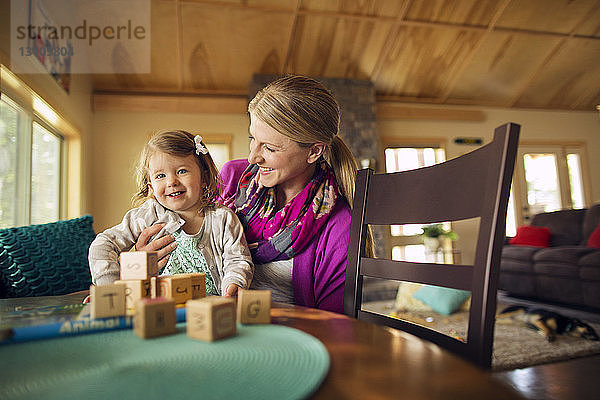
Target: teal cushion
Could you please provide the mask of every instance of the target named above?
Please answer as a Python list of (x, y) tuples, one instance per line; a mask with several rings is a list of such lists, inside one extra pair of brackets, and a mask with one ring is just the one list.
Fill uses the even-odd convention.
[(450, 315), (459, 309), (462, 304), (470, 297), (471, 293), (467, 291), (443, 287), (425, 285), (414, 293), (413, 297), (421, 301), (431, 307), (435, 311), (441, 314)]
[(61, 295), (89, 288), (91, 280), (87, 257), (89, 247), (95, 236), (92, 225), (93, 219), (89, 214), (83, 217), (51, 223), (11, 228), (0, 230), (0, 297), (22, 297), (56, 295)]

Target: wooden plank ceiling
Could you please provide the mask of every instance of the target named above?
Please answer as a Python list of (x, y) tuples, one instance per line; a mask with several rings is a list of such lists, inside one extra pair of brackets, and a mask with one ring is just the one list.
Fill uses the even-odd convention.
[(94, 76), (94, 89), (99, 94), (139, 93), (158, 95), (246, 96), (248, 84), (254, 73), (272, 74), (295, 73), (314, 76), (368, 79), (374, 82), (379, 101), (404, 102), (430, 104), (458, 104), (482, 106), (593, 111), (600, 102), (600, 0), (221, 0), (151, 0), (151, 74), (98, 75)]

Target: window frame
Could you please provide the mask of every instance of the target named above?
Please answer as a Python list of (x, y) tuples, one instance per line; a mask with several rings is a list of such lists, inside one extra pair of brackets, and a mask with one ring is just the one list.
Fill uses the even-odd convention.
[[(2, 99), (12, 107), (16, 108), (20, 116), (24, 118), (23, 124), (19, 123), (19, 146), (17, 150), (22, 155), (19, 167), (21, 175), (17, 179), (17, 192), (21, 194), (24, 205), (16, 214), (15, 226), (31, 225), (31, 214), (32, 156), (33, 132), (34, 123), (38, 124), (60, 140), (59, 191), (58, 219), (72, 218), (80, 216), (81, 202), (81, 134), (67, 120), (40, 96), (4, 65), (0, 64), (0, 78), (1, 82), (0, 91)], [(27, 179), (20, 177), (25, 175)]]

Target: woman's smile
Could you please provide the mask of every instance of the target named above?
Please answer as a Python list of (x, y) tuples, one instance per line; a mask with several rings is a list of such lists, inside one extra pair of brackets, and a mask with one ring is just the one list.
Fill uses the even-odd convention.
[(302, 146), (283, 135), (259, 119), (251, 112), (250, 117), (251, 122), (249, 131), (250, 135), (250, 152), (248, 161), (259, 166), (259, 183), (266, 187), (273, 187), (277, 186), (279, 193), (283, 194), (283, 198), (278, 198), (278, 202), (285, 204), (304, 188), (314, 173), (314, 164), (321, 154), (313, 151), (314, 146), (310, 147)]
[(267, 174), (275, 169), (271, 168), (259, 166), (261, 174)]

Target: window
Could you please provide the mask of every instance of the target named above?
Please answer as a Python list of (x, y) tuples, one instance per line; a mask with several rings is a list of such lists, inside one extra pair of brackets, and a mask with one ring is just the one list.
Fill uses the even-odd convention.
[(206, 145), (213, 160), (218, 170), (220, 171), (224, 163), (230, 160), (231, 156), (232, 135), (224, 134), (208, 134), (202, 133), (203, 141)]
[[(7, 96), (7, 87), (3, 86), (0, 101), (0, 228), (51, 222), (56, 221), (64, 215), (63, 189), (64, 185), (63, 172), (64, 151), (65, 143), (62, 135), (25, 101), (17, 101), (18, 96)], [(38, 102), (52, 111), (41, 99), (37, 98)], [(4, 78), (7, 72), (3, 67), (2, 72)]]
[(56, 135), (35, 121), (33, 124), (33, 134), (31, 152), (31, 213), (30, 223), (35, 224), (39, 224), (58, 220), (60, 216), (61, 162), (62, 137)]
[[(395, 139), (383, 139), (389, 143), (385, 146), (384, 155), (386, 173), (404, 171), (433, 165), (445, 161), (445, 150), (443, 146), (444, 140), (434, 140), (426, 142), (409, 140), (403, 143)], [(387, 247), (386, 252), (391, 255), (391, 259), (421, 262), (426, 261), (432, 257), (422, 243), (421, 236), (423, 232), (422, 225), (416, 224), (408, 225), (391, 225), (389, 230), (386, 234)]]

